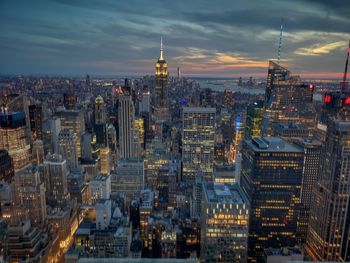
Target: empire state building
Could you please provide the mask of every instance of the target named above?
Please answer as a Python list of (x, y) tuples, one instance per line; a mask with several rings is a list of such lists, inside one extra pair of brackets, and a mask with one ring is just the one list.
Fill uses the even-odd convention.
[(154, 101), (155, 108), (167, 108), (168, 106), (168, 96), (167, 83), (168, 75), (167, 64), (163, 56), (163, 48), (162, 37), (161, 40), (160, 56), (155, 66), (155, 76), (156, 80), (155, 93), (155, 103)]

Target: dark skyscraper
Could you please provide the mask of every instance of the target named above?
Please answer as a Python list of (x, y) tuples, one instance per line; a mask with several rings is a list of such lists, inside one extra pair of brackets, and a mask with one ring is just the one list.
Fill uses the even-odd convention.
[(248, 253), (248, 258), (250, 262), (255, 262), (260, 260), (263, 252), (263, 248), (279, 248), (285, 246), (293, 246), (297, 244), (297, 227), (299, 211), (304, 155), (304, 150), (277, 137), (266, 137), (257, 139), (245, 140), (242, 146), (242, 161), (241, 184), (251, 203), (251, 208), (249, 230)]
[(68, 93), (64, 93), (63, 97), (64, 101), (64, 105), (65, 109), (70, 110), (71, 110), (75, 109), (77, 101), (77, 96), (72, 92), (66, 92)]
[(12, 159), (9, 155), (7, 151), (3, 149), (1, 149), (0, 152), (0, 181), (5, 180), (3, 181), (10, 182), (11, 182), (13, 178), (14, 174), (14, 168), (13, 164)]
[(260, 138), (261, 136), (262, 121), (264, 109), (263, 106), (263, 101), (257, 101), (252, 104), (248, 105), (247, 109), (246, 124), (244, 135), (246, 140), (247, 139), (256, 138)]
[(42, 138), (42, 106), (40, 105), (32, 104), (34, 105), (29, 105), (29, 111), (30, 127), (32, 134), (32, 136), (33, 140)]
[(94, 129), (96, 136), (96, 143), (105, 146), (107, 143), (107, 137), (106, 112), (105, 103), (102, 97), (98, 96), (95, 100), (94, 109), (94, 123), (95, 121)]

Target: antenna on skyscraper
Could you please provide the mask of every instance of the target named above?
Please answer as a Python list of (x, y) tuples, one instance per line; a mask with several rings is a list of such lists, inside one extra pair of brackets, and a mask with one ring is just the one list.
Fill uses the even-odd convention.
[(281, 21), (280, 32), (279, 41), (278, 52), (278, 56), (277, 61), (278, 65), (280, 64), (281, 50), (282, 43), (283, 31), (283, 25), (284, 21), (283, 17)]
[(342, 91), (345, 91), (347, 85), (346, 80), (347, 82), (347, 74), (348, 64), (350, 49), (350, 39), (349, 41), (349, 45), (347, 51), (347, 57), (346, 61), (344, 74), (343, 77), (342, 87)]
[(164, 60), (163, 57), (163, 45), (162, 36), (161, 36), (160, 51), (160, 56), (159, 60)]

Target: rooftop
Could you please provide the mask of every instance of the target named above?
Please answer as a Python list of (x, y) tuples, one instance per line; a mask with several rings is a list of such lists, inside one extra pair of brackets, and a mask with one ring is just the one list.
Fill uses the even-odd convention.
[(246, 140), (245, 142), (256, 152), (281, 152), (298, 153), (302, 153), (303, 151), (302, 149), (297, 146), (286, 141), (279, 137), (265, 137), (261, 138), (258, 138), (250, 140)]
[(185, 107), (184, 109), (183, 107), (183, 112), (186, 113), (216, 113), (216, 109), (215, 108), (205, 107)]
[(230, 204), (248, 204), (248, 201), (243, 192), (240, 188), (238, 184), (231, 185), (220, 183), (206, 182), (208, 183), (204, 183), (203, 188), (204, 186), (204, 192), (207, 202), (211, 203)]

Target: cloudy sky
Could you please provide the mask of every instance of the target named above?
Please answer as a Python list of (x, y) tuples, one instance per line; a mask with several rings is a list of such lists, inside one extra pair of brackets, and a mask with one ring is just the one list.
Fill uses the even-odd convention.
[(266, 75), (268, 59), (276, 59), (281, 19), (284, 18), (284, 33), (281, 56), (282, 63), (294, 72), (306, 77), (339, 77), (344, 68), (347, 45), (350, 38), (350, 0), (295, 0), (291, 1), (271, 0), (241, 1), (229, 0), (225, 1), (215, 0), (85, 0), (0, 0), (0, 73), (41, 74), (93, 74), (134, 75), (153, 74), (155, 61), (159, 55), (160, 36), (163, 36), (166, 59), (171, 73), (175, 73), (178, 66), (185, 75), (194, 76), (235, 77), (252, 75), (257, 77)]

